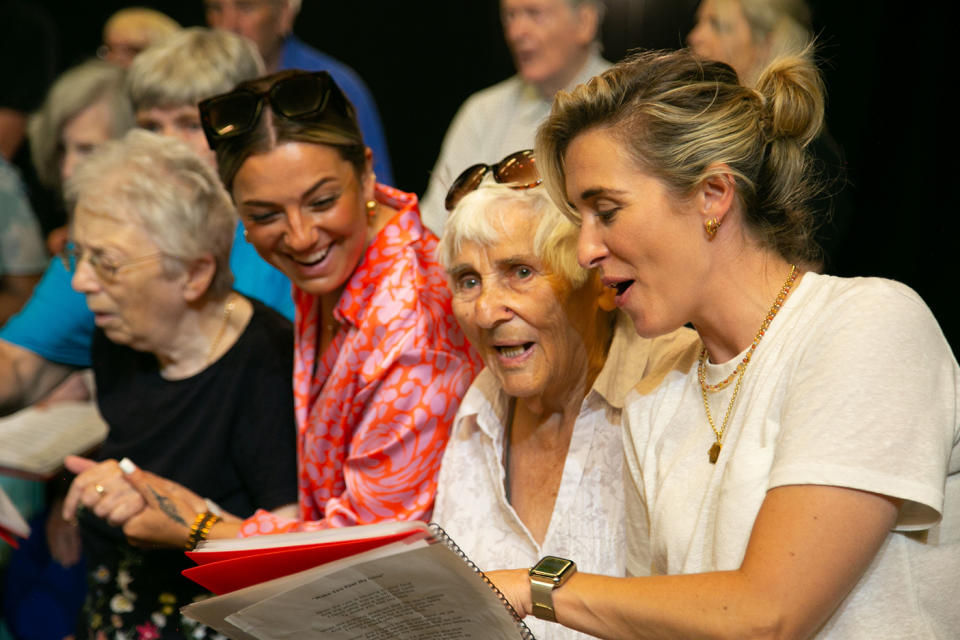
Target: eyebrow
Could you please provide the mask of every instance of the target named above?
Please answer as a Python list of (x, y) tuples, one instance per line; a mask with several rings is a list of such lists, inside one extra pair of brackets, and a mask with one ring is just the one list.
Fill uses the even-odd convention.
[(454, 266), (447, 270), (447, 275), (452, 279), (456, 279), (460, 276), (466, 273), (474, 271), (474, 268), (470, 265), (462, 263)]
[(586, 200), (601, 195), (615, 194), (618, 195), (624, 192), (621, 190), (611, 189), (603, 187), (594, 187), (584, 190), (580, 195), (580, 200)]
[[(328, 176), (320, 179), (301, 194), (301, 198), (310, 194), (311, 194), (327, 182), (337, 179), (333, 176)], [(244, 200), (239, 204), (247, 206), (252, 206), (269, 207), (276, 206), (275, 202), (256, 200)]]

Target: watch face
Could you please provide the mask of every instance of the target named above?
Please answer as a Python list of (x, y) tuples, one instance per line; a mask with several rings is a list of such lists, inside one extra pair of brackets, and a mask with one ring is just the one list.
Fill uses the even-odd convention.
[(559, 576), (568, 567), (573, 564), (572, 561), (554, 556), (544, 556), (533, 569), (536, 573), (552, 576)]

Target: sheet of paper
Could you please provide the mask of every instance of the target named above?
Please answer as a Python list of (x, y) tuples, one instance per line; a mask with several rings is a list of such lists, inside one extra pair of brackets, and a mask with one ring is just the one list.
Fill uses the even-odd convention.
[(285, 593), (248, 607), (229, 617), (228, 622), (261, 639), (300, 638), (314, 637), (335, 640), (416, 640), (517, 639), (519, 631), (504, 606), (486, 584), (460, 559), (439, 543), (386, 558), (369, 561), (321, 578)]
[(454, 553), (439, 543), (429, 544), (423, 540), (416, 544), (397, 543), (291, 576), (191, 605), (183, 610), (185, 614), (236, 638), (266, 640), (300, 638), (322, 638), (332, 640), (481, 640), (518, 639), (520, 633), (511, 615), (479, 575)]
[(47, 479), (61, 468), (63, 459), (67, 454), (82, 454), (91, 450), (104, 440), (107, 434), (107, 426), (98, 412), (94, 403), (64, 402), (40, 408), (29, 408), (0, 419), (0, 472), (35, 479)]

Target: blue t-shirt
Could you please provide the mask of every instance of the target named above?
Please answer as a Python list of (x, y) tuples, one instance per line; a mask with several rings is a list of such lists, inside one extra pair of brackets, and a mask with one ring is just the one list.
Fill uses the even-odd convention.
[[(43, 277), (23, 309), (0, 330), (0, 338), (33, 352), (52, 362), (81, 367), (89, 367), (94, 323), (93, 315), (88, 309), (83, 295), (73, 290), (70, 285), (71, 277), (60, 260), (56, 258), (51, 260)], [(234, 289), (245, 295), (259, 300), (293, 320), (293, 307), (290, 283), (286, 276), (263, 260), (243, 237), (243, 227), (238, 224), (230, 260), (230, 266), (235, 278)]]
[(290, 69), (299, 69), (307, 71), (327, 71), (352, 103), (355, 109), (359, 126), (365, 143), (373, 152), (374, 169), (379, 183), (395, 186), (385, 135), (376, 105), (369, 90), (356, 72), (345, 64), (311, 47), (292, 34), (285, 41), (279, 67), (281, 70)]

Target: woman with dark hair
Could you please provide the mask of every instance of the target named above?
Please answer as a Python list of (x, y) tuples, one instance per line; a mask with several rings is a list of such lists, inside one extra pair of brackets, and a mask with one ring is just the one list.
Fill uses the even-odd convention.
[(809, 167), (805, 147), (818, 133), (824, 109), (819, 72), (804, 58), (782, 59), (760, 74), (755, 89), (742, 86), (732, 68), (684, 52), (639, 54), (557, 99), (550, 118), (538, 134), (537, 155), (551, 198), (581, 225), (578, 249), (581, 266), (598, 269), (641, 336), (654, 337), (690, 322), (701, 338), (687, 353), (661, 362), (658, 384), (639, 384), (623, 411), (627, 470), (627, 579), (576, 573), (572, 559), (546, 558), (535, 569), (488, 573), (522, 615), (531, 613), (603, 638), (771, 637), (776, 638), (953, 637), (960, 625), (960, 465), (960, 370), (932, 314), (915, 293), (899, 283), (874, 278), (843, 279), (811, 271)]
[[(326, 72), (285, 71), (241, 84), (233, 91), (199, 103), (205, 132), (216, 155), (222, 181), (231, 193), (251, 242), (263, 258), (291, 278), (296, 311), (294, 393), (298, 429), (299, 517), (291, 519), (263, 511), (246, 520), (226, 514), (208, 530), (211, 538), (336, 527), (398, 519), (428, 519), (432, 510), (440, 461), (459, 402), (481, 365), (453, 318), (445, 272), (435, 258), (437, 238), (422, 226), (415, 197), (375, 182), (371, 152), (363, 143), (352, 106)], [(181, 546), (191, 538), (191, 528), (170, 517), (171, 505), (184, 523), (195, 522), (209, 510), (204, 500), (161, 478), (137, 471), (127, 477), (140, 488), (149, 506), (125, 523), (128, 537)], [(157, 495), (167, 500), (167, 511), (158, 508)]]

